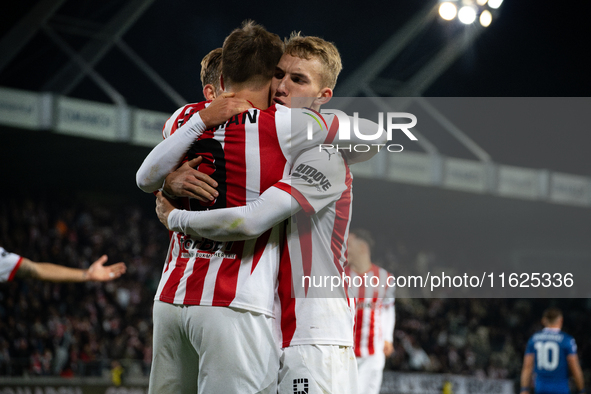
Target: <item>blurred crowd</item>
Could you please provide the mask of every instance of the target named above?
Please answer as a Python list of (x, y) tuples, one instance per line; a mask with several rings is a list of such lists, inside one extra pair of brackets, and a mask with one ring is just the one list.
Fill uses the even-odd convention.
[(161, 272), (167, 245), (167, 232), (153, 215), (144, 212), (136, 206), (114, 206), (110, 204), (84, 202), (80, 199), (61, 199), (53, 196), (48, 198), (1, 200), (0, 205), (0, 244), (9, 251), (23, 255), (34, 261), (55, 263), (72, 267), (85, 268), (103, 254), (107, 254), (111, 263), (125, 261), (128, 267), (127, 273), (116, 281), (102, 283), (60, 284), (31, 280), (19, 280), (0, 284), (0, 376), (41, 375), (84, 376), (102, 376), (121, 360), (132, 361), (125, 364), (136, 374), (148, 374), (151, 360), (152, 301)]
[[(24, 255), (34, 261), (46, 261), (83, 269), (103, 254), (108, 254), (110, 262), (125, 261), (128, 267), (127, 274), (111, 283), (57, 284), (32, 280), (21, 280), (0, 284), (0, 376), (44, 375), (77, 376), (102, 376), (111, 370), (124, 368), (127, 374), (148, 375), (151, 361), (152, 303), (168, 244), (168, 233), (150, 210), (118, 203), (89, 201), (81, 198), (15, 198), (0, 200), (0, 245), (12, 252)], [(519, 374), (527, 338), (540, 327), (540, 316), (550, 301), (546, 299), (460, 299), (397, 298), (396, 306), (395, 354), (387, 361), (387, 368), (400, 371), (422, 371), (464, 374), (483, 377), (515, 379)], [(562, 308), (565, 316), (565, 331), (574, 336), (578, 343), (582, 367), (588, 376), (591, 365), (591, 303), (585, 299), (553, 300), (553, 305)], [(436, 255), (418, 247), (413, 251), (401, 244), (381, 242), (386, 246), (376, 253), (373, 260), (392, 272), (408, 271), (403, 268), (425, 265)]]
[[(494, 298), (414, 298), (398, 297), (396, 303), (395, 354), (387, 361), (387, 368), (399, 371), (421, 371), (439, 373), (450, 373), (492, 378), (519, 379), (527, 341), (533, 333), (542, 329), (541, 318), (544, 310), (552, 305), (562, 309), (564, 316), (563, 330), (575, 338), (581, 363), (587, 382), (591, 381), (591, 299), (549, 299), (545, 298), (529, 299)], [(443, 266), (446, 272), (453, 276), (455, 260), (441, 253), (426, 250), (424, 245), (399, 240), (392, 242), (378, 238), (377, 245), (382, 245), (374, 251), (373, 261), (395, 275), (422, 275)], [(490, 267), (495, 267), (493, 262), (484, 262)], [(406, 289), (398, 289), (398, 295), (403, 294)]]

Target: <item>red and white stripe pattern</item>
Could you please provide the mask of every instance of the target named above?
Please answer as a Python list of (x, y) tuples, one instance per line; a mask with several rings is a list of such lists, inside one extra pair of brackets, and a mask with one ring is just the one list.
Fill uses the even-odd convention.
[[(161, 281), (155, 298), (168, 303), (192, 305), (230, 306), (272, 315), (273, 311), (274, 285), (277, 275), (280, 243), (283, 233), (281, 227), (275, 227), (254, 240), (221, 243), (204, 240), (178, 233), (173, 234)], [(217, 129), (206, 131), (191, 148), (187, 160), (202, 154), (204, 161), (198, 169), (209, 173), (220, 183), (221, 195), (211, 208), (242, 206), (256, 199), (262, 192), (282, 178), (287, 169), (287, 163), (278, 142), (275, 124), (275, 106), (267, 110), (253, 109), (232, 119)], [(171, 134), (198, 110), (204, 108), (204, 102), (187, 106), (175, 113), (176, 119), (168, 122), (165, 128), (170, 127), (170, 133), (164, 132), (165, 136)], [(199, 207), (199, 202), (193, 200), (183, 206), (193, 209), (208, 209)]]
[[(388, 287), (387, 283), (388, 277), (393, 276), (384, 269), (373, 264), (368, 272), (360, 274), (347, 267), (345, 272), (351, 279), (351, 283), (363, 283), (360, 281), (366, 274), (367, 278), (363, 281), (368, 285), (357, 287), (353, 285), (350, 289), (350, 294), (355, 296), (356, 304), (355, 333), (355, 356), (362, 357), (372, 355), (378, 352), (383, 352), (384, 341), (392, 341), (394, 326), (394, 287)], [(378, 284), (375, 288), (371, 284), (372, 277), (376, 277), (372, 282)], [(354, 277), (360, 277), (356, 281)]]
[[(288, 221), (287, 230), (287, 240), (282, 255), (278, 295), (281, 312), (281, 347), (311, 344), (353, 346), (354, 302), (348, 298), (346, 287), (331, 288), (330, 282), (315, 286), (321, 278), (330, 277), (340, 278), (346, 262), (347, 239), (351, 217), (352, 195), (352, 175), (340, 155), (336, 154), (331, 160), (341, 160), (341, 165), (334, 174), (330, 175), (325, 170), (335, 162), (316, 163), (317, 168), (321, 168), (331, 181), (333, 190), (329, 189), (326, 193), (333, 193), (332, 200), (316, 189), (292, 178), (289, 184), (282, 182), (276, 186), (291, 194), (303, 209)], [(302, 279), (306, 277), (315, 278), (310, 280)]]
[[(190, 305), (227, 306), (273, 315), (273, 303), (280, 259), (280, 247), (284, 241), (284, 226), (279, 225), (269, 230), (257, 239), (237, 242), (215, 242), (178, 233), (173, 233), (162, 276), (155, 299), (169, 303)], [(265, 110), (253, 108), (232, 118), (222, 126), (205, 131), (192, 146), (185, 160), (200, 156), (204, 158), (198, 169), (209, 174), (218, 182), (220, 195), (214, 203), (204, 204), (194, 200), (183, 200), (183, 206), (187, 209), (196, 210), (242, 206), (255, 200), (264, 191), (288, 174), (289, 168), (288, 158), (297, 157), (297, 149), (302, 150), (326, 141), (329, 130), (324, 129), (315, 134), (313, 140), (293, 146), (291, 109), (274, 105)], [(165, 138), (170, 135), (197, 111), (203, 109), (208, 103), (190, 104), (176, 111), (166, 123), (163, 133)]]

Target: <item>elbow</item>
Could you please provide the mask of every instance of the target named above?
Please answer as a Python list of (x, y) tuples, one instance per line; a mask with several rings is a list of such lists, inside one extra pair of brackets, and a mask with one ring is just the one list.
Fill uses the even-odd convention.
[(143, 191), (147, 193), (151, 193), (156, 191), (160, 188), (153, 182), (150, 182), (148, 177), (144, 174), (144, 170), (143, 172), (141, 168), (136, 174), (136, 183), (139, 188)]
[(240, 227), (239, 232), (244, 238), (245, 239), (252, 239), (257, 238), (266, 230), (262, 230), (252, 225), (248, 225), (245, 221)]

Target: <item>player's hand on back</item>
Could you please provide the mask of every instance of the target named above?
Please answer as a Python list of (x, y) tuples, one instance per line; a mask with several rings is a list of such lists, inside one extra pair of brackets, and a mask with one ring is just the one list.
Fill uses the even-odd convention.
[(160, 191), (156, 193), (157, 200), (156, 198), (156, 212), (159, 219), (164, 226), (169, 230), (168, 223), (168, 217), (171, 211), (177, 208), (174, 204), (174, 200), (172, 200), (167, 197)]
[(163, 188), (166, 194), (177, 197), (187, 197), (196, 199), (203, 202), (213, 201), (219, 194), (215, 189), (218, 185), (216, 181), (206, 174), (194, 169), (202, 162), (202, 156), (198, 157), (186, 162), (176, 170), (168, 175), (165, 179)]
[(224, 92), (214, 100), (211, 103), (208, 107), (200, 111), (199, 112), (202, 120), (206, 126), (207, 129), (217, 126), (225, 122), (233, 116), (252, 108), (252, 105), (247, 100), (234, 97), (235, 93)]

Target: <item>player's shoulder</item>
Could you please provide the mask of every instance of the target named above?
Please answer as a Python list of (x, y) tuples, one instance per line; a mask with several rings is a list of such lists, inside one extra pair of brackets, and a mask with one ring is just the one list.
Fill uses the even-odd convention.
[(567, 343), (571, 343), (569, 342), (574, 341), (574, 337), (567, 333), (563, 331), (560, 331), (560, 333), (563, 337), (563, 342)]
[(0, 247), (0, 260), (3, 261), (9, 261), (16, 260), (20, 258), (20, 256), (14, 253), (12, 253), (8, 251), (2, 247)]
[(184, 105), (176, 110), (170, 117), (165, 124), (162, 132), (164, 140), (171, 135), (189, 119), (192, 115), (208, 106), (211, 101), (203, 101), (201, 102), (193, 103), (189, 103)]
[(211, 102), (211, 100), (207, 101), (203, 101), (194, 103), (190, 103), (186, 104), (178, 109), (173, 115), (173, 117), (177, 118), (182, 117), (186, 117), (187, 115), (191, 115), (203, 109), (208, 106)]

